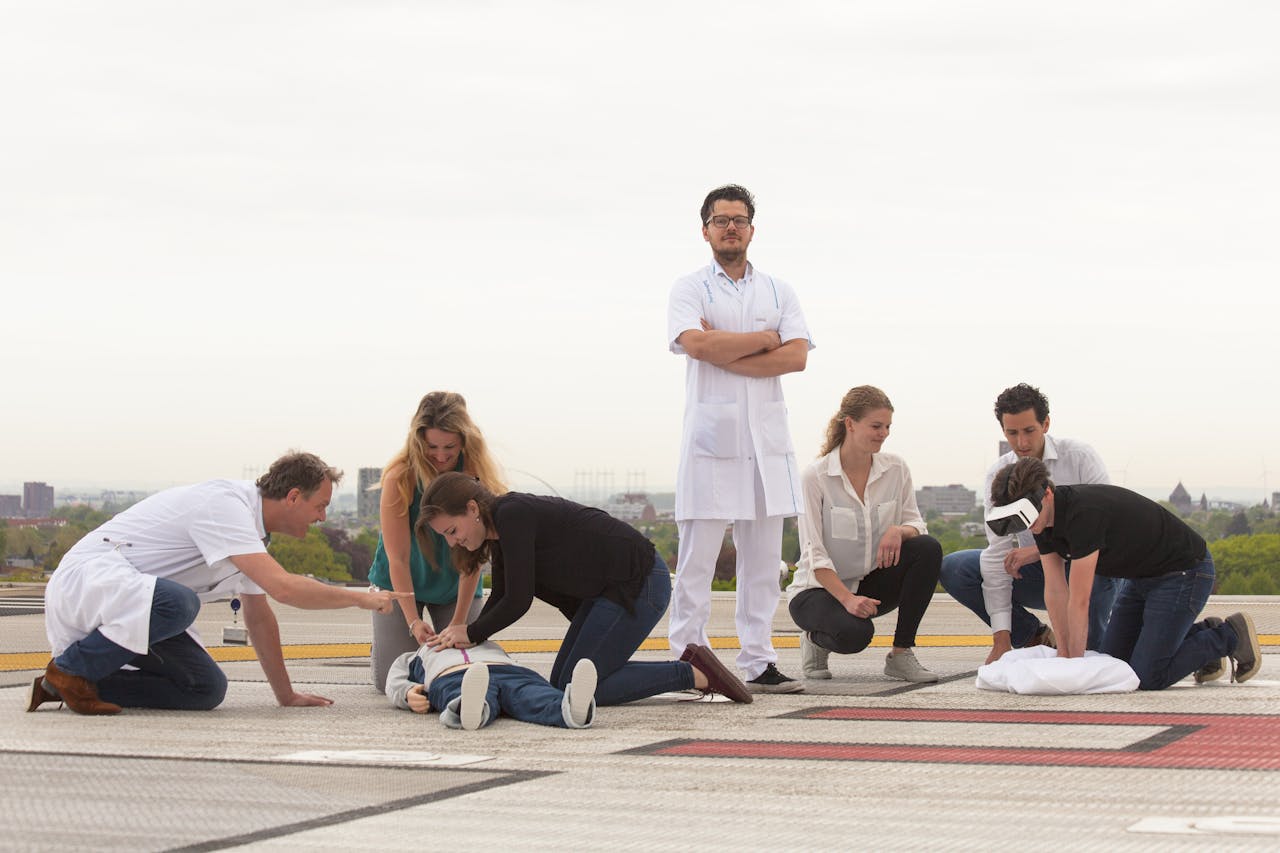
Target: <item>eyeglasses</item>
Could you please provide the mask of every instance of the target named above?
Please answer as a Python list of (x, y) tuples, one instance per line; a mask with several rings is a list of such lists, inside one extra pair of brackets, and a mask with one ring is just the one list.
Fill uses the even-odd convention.
[(720, 216), (713, 216), (704, 223), (719, 229), (726, 229), (731, 222), (738, 230), (745, 229), (751, 225), (751, 221), (748, 217), (740, 216), (736, 217)]

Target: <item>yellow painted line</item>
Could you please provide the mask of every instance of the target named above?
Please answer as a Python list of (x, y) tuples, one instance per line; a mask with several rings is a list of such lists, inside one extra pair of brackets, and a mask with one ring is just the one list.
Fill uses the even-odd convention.
[[(295, 644), (283, 646), (285, 660), (338, 659), (367, 658), (370, 654), (370, 643), (329, 643), (325, 644)], [(0, 672), (35, 671), (44, 669), (50, 658), (48, 651), (22, 653), (0, 653)], [(917, 637), (917, 645), (923, 647), (990, 647), (990, 635), (933, 635)], [(509, 653), (553, 653), (559, 651), (560, 639), (536, 639), (532, 640), (505, 640), (499, 644)], [(258, 659), (252, 647), (223, 646), (208, 648), (211, 658), (219, 662), (252, 661)], [(774, 648), (797, 649), (800, 641), (797, 634), (773, 637)], [(715, 649), (736, 649), (740, 647), (736, 637), (712, 637), (709, 644)], [(640, 650), (663, 651), (669, 649), (666, 638), (650, 638), (641, 643)], [(1259, 645), (1273, 647), (1280, 646), (1280, 634), (1259, 635)], [(886, 635), (873, 638), (871, 647), (890, 647), (893, 637)]]

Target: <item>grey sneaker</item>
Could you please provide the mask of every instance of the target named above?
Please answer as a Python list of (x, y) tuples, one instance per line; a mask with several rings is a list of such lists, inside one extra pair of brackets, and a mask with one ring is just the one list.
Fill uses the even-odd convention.
[[(1206, 683), (1220, 679), (1224, 674), (1230, 671), (1230, 660), (1227, 656), (1206, 664), (1194, 673), (1194, 679), (1196, 683)], [(1204, 624), (1210, 628), (1215, 628), (1223, 623), (1222, 618), (1210, 616), (1204, 619)]]
[(917, 660), (912, 649), (908, 649), (895, 655), (892, 651), (887, 655), (883, 674), (891, 678), (917, 683), (931, 683), (940, 680), (936, 674), (924, 668)]
[(800, 636), (800, 649), (803, 674), (806, 679), (815, 679), (819, 680), (830, 679), (832, 675), (828, 667), (828, 660), (830, 652), (814, 643), (807, 632), (802, 632)]
[(584, 728), (590, 726), (594, 719), (595, 702), (594, 698), (598, 677), (594, 663), (588, 658), (582, 658), (576, 664), (573, 670), (570, 684), (566, 686), (564, 699), (562, 703), (562, 715), (569, 728)]
[(1261, 662), (1260, 647), (1255, 627), (1250, 616), (1245, 613), (1234, 613), (1224, 621), (1236, 632), (1238, 639), (1237, 647), (1230, 656), (1233, 663), (1232, 682), (1242, 683), (1253, 677), (1259, 671)]
[(489, 711), (486, 700), (489, 682), (489, 674), (486, 665), (482, 663), (469, 667), (465, 672), (462, 680), (458, 712), (462, 729), (470, 731), (478, 729), (488, 721)]
[(769, 663), (761, 675), (756, 678), (745, 682), (748, 689), (753, 693), (769, 693), (778, 694), (803, 692), (804, 688), (800, 681), (786, 676), (779, 671), (774, 663)]

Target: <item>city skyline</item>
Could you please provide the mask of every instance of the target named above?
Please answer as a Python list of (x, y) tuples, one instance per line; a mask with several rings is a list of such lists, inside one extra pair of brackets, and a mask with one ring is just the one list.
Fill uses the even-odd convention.
[(1052, 402), (1052, 433), (1092, 443), (1118, 483), (1165, 496), (1179, 480), (1196, 496), (1250, 490), (1259, 500), (1280, 485), (1280, 401), (1265, 378), (1279, 337), (1280, 65), (1273, 43), (1280, 10), (1267, 3), (1083, 2), (1070, 7), (1012, 2), (817, 3), (797, 9), (749, 0), (726, 6), (659, 1), (633, 11), (571, 3), (411, 4), (341, 0), (304, 11), (278, 0), (208, 6), (140, 0), (123, 6), (14, 4), (0, 33), (0, 92), (8, 108), (0, 203), (0, 270), (11, 353), (0, 433), (0, 481), (149, 488), (240, 475), (298, 447), (346, 470), (382, 466), (398, 450), (419, 397), (433, 389), (459, 390), (514, 484), (571, 484), (578, 469), (643, 471), (650, 491), (674, 482), (684, 400), (684, 363), (666, 349), (666, 298), (674, 279), (710, 261), (696, 213), (710, 187), (740, 181), (758, 196), (752, 263), (794, 286), (816, 344), (805, 371), (782, 379), (799, 463), (811, 461), (842, 393), (855, 384), (879, 385), (897, 406), (886, 451), (905, 457), (917, 484), (980, 486), (1000, 435), (990, 407), (999, 390), (1023, 380), (1041, 387)]

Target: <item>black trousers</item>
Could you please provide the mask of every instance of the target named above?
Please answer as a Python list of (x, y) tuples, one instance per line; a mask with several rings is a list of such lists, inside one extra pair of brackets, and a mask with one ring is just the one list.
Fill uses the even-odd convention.
[[(898, 565), (873, 570), (862, 579), (854, 593), (881, 601), (876, 616), (882, 616), (895, 609), (899, 610), (893, 645), (899, 648), (912, 648), (915, 644), (917, 630), (934, 592), (940, 573), (942, 550), (940, 544), (930, 536), (923, 535), (904, 540)], [(845, 654), (859, 653), (869, 645), (874, 635), (872, 619), (854, 616), (825, 588), (812, 588), (799, 593), (789, 602), (789, 611), (795, 623), (809, 634), (815, 644), (830, 651)]]

